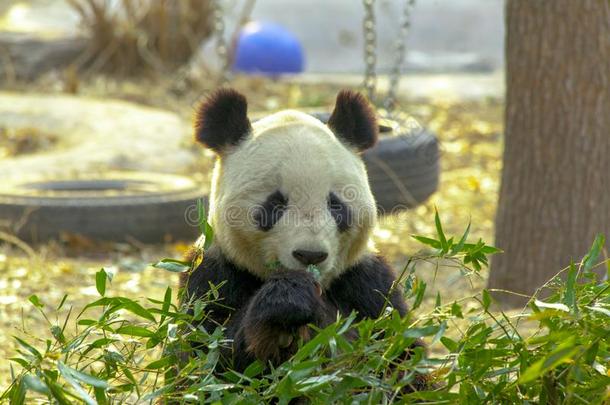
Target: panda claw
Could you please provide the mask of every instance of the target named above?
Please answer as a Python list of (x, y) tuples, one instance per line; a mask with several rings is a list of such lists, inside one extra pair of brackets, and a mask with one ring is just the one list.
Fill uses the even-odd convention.
[(289, 347), (292, 343), (293, 341), (293, 337), (291, 334), (287, 333), (280, 333), (278, 339), (278, 344), (280, 348), (285, 348)]
[(321, 285), (317, 282), (315, 282), (314, 287), (315, 285), (316, 292), (318, 296), (322, 296), (322, 290)]

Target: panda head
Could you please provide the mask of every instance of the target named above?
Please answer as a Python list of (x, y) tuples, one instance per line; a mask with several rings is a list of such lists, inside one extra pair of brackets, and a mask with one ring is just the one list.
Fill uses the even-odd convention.
[(251, 124), (247, 116), (247, 101), (241, 94), (229, 89), (223, 89), (216, 92), (198, 108), (194, 132), (198, 141), (215, 152), (218, 157), (214, 171), (210, 201), (209, 220), (215, 230), (215, 242), (230, 260), (263, 279), (280, 267), (287, 270), (304, 269), (314, 264), (320, 271), (322, 285), (326, 286), (347, 268), (360, 260), (367, 251), (371, 232), (376, 222), (376, 206), (369, 187), (366, 170), (358, 153), (374, 145), (377, 137), (377, 126), (372, 109), (361, 94), (348, 91), (340, 92), (327, 125), (304, 113), (289, 110), (274, 114)]

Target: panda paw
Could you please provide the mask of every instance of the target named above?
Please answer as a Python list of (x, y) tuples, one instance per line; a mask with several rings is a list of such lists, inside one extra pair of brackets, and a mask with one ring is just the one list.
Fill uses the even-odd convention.
[(294, 330), (300, 326), (318, 321), (320, 310), (323, 304), (320, 296), (321, 290), (319, 285), (311, 274), (305, 271), (282, 271), (271, 276), (254, 296), (248, 308), (246, 318), (250, 324), (263, 324), (289, 330)]
[(321, 288), (312, 275), (305, 271), (285, 271), (277, 273), (270, 277), (255, 295), (249, 305), (244, 320), (244, 330), (248, 351), (256, 356), (259, 360), (277, 363), (287, 360), (297, 349), (299, 340), (308, 341), (310, 336), (310, 331), (307, 325), (311, 323), (318, 323), (323, 305), (321, 297)]

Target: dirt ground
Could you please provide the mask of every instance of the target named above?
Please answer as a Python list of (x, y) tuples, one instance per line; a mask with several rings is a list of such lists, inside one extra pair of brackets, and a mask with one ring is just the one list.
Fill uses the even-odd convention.
[[(471, 220), (471, 239), (481, 238), (489, 243), (493, 243), (493, 225), (501, 164), (502, 100), (492, 99), (465, 101), (406, 100), (401, 103), (401, 108), (439, 136), (442, 150), (442, 174), (440, 188), (426, 204), (395, 216), (383, 218), (373, 236), (378, 247), (399, 269), (421, 247), (410, 234), (434, 235), (434, 207), (439, 210), (447, 235), (460, 235)], [(49, 325), (26, 299), (36, 293), (44, 305), (54, 308), (67, 293), (66, 310), (72, 305), (74, 313), (98, 295), (95, 288), (95, 272), (103, 267), (116, 273), (108, 293), (126, 295), (144, 301), (144, 296), (161, 299), (167, 286), (177, 285), (177, 276), (148, 266), (162, 257), (179, 258), (187, 247), (187, 242), (156, 246), (146, 246), (138, 244), (101, 244), (73, 236), (40, 246), (28, 246), (12, 239), (7, 235), (0, 234), (0, 358), (9, 359), (16, 348), (11, 335), (21, 335), (24, 329), (34, 336), (49, 336)], [(174, 111), (186, 120), (190, 120), (194, 104), (204, 88), (176, 82), (119, 82), (100, 79), (78, 84), (78, 95), (123, 99)], [(337, 86), (296, 84), (255, 80), (237, 80), (234, 86), (249, 96), (251, 111), (264, 111), (282, 108), (310, 108), (332, 105)], [(444, 303), (475, 294), (484, 286), (487, 273), (483, 270), (482, 277), (465, 280), (455, 269), (423, 263), (416, 272), (428, 283), (427, 299), (420, 311), (426, 312), (433, 307), (437, 291), (441, 293)], [(186, 171), (206, 181), (213, 160), (202, 152), (200, 160)], [(35, 85), (15, 86), (12, 90), (25, 91), (62, 92), (61, 84), (42, 82)], [(10, 379), (10, 362), (4, 360), (0, 365), (0, 386), (4, 387)]]

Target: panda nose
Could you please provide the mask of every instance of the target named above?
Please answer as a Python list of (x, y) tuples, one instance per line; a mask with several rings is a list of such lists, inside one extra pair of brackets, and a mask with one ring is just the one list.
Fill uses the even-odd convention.
[(313, 265), (318, 264), (324, 261), (328, 256), (328, 252), (318, 251), (312, 251), (297, 249), (292, 252), (292, 255), (300, 262), (305, 265)]

